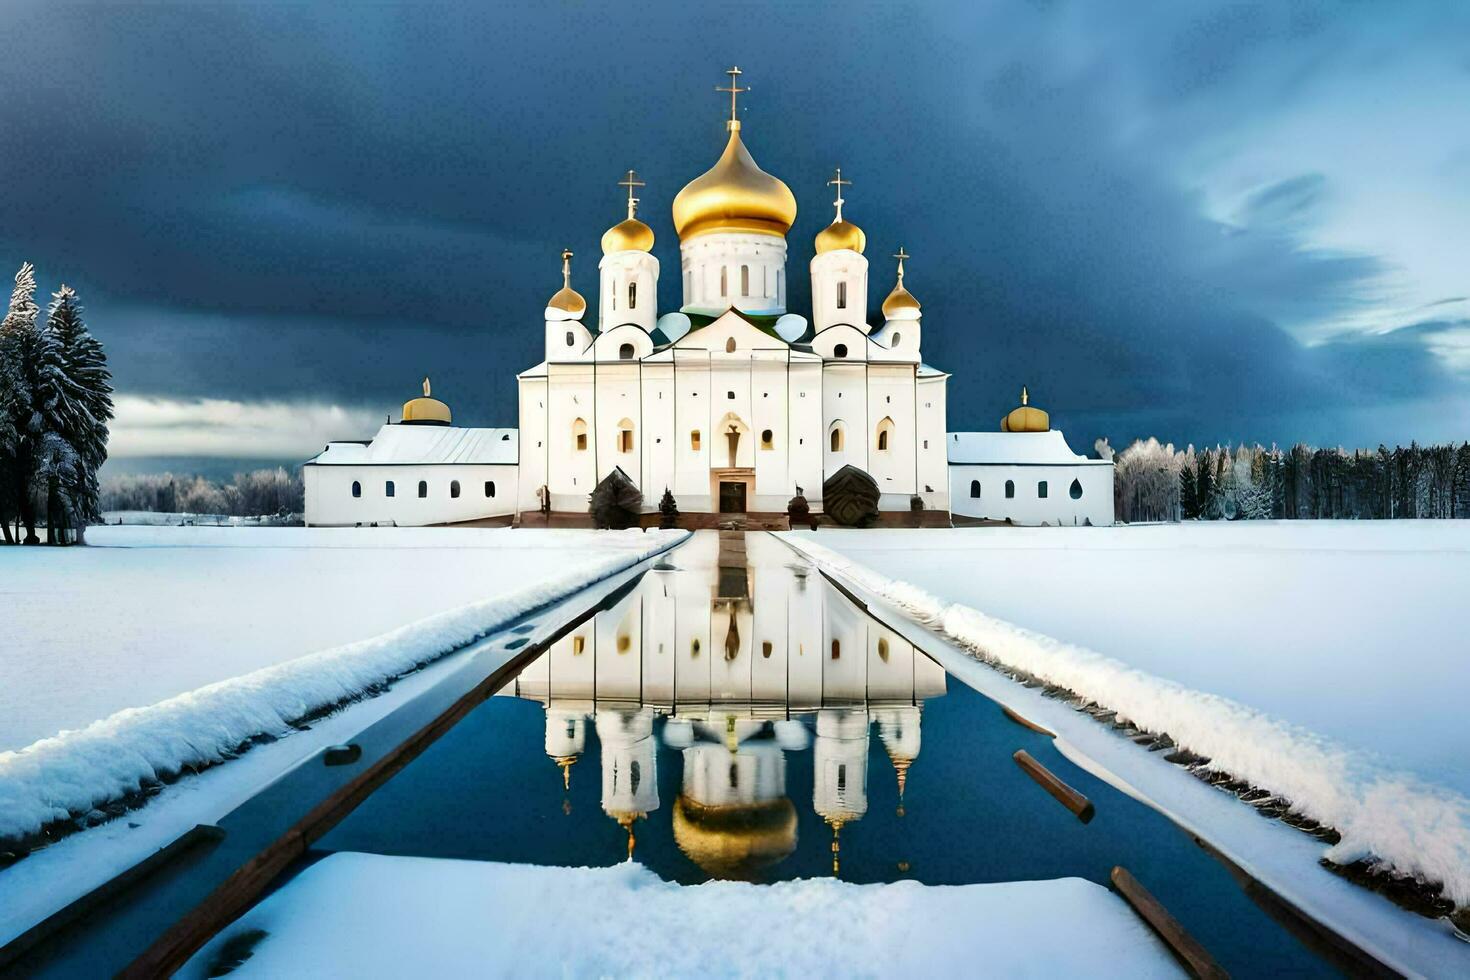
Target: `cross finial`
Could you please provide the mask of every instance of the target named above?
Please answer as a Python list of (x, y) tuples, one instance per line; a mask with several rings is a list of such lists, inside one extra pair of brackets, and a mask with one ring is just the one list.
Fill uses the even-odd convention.
[(1023, 384), (1023, 387), (1021, 395), (1021, 403), (1023, 407), (1029, 404), (1029, 393), (1026, 385)]
[(563, 248), (561, 255), (563, 266), (564, 288), (570, 288), (570, 261), (574, 254), (571, 250)]
[(738, 108), (737, 98), (738, 94), (749, 91), (749, 87), (739, 87), (738, 78), (743, 72), (737, 66), (733, 66), (724, 73), (730, 76), (730, 84), (726, 86), (718, 86), (716, 91), (729, 93), (731, 102), (730, 117), (726, 128), (732, 131), (739, 129)]
[(637, 179), (636, 171), (629, 169), (625, 178), (618, 182), (619, 186), (627, 187), (628, 205), (628, 219), (634, 218), (639, 199), (633, 195), (635, 188), (646, 186), (645, 182)]
[(901, 245), (899, 249), (893, 256), (898, 262), (897, 277), (900, 284), (902, 283), (904, 276), (904, 268), (903, 264), (905, 260), (911, 257), (904, 249)]
[(423, 393), (423, 397), (427, 398), (431, 396), (431, 388), (429, 376), (424, 376), (422, 387)]
[(841, 173), (841, 167), (835, 168), (835, 177), (827, 182), (827, 186), (835, 186), (837, 190), (837, 194), (834, 204), (836, 208), (836, 216), (835, 221), (843, 221), (842, 208), (845, 202), (841, 192), (843, 187), (852, 185), (852, 181), (843, 179)]

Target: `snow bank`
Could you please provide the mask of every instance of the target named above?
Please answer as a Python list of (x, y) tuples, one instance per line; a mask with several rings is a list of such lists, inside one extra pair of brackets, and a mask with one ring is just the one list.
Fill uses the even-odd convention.
[(935, 887), (909, 882), (860, 886), (830, 879), (761, 884), (712, 882), (686, 887), (666, 882), (637, 864), (575, 869), (345, 853), (329, 855), (254, 908), (197, 954), (179, 976), (206, 977), (217, 956), (251, 950), (235, 976), (872, 976), (989, 975), (1158, 977), (1182, 975), (1162, 945), (1121, 900), (1100, 885), (1080, 879)]
[(161, 776), (224, 761), (255, 736), (287, 734), (291, 721), (342, 703), (490, 633), (510, 621), (629, 566), (681, 540), (688, 532), (628, 532), (602, 535), (604, 543), (622, 547), (591, 551), (570, 570), (498, 596), (444, 611), (371, 638), (328, 649), (206, 686), (147, 707), (125, 709), (78, 730), (66, 731), (17, 751), (0, 752), (0, 840), (33, 834), (51, 822), (86, 813), (101, 804), (121, 798), (159, 780)]
[(1443, 893), (1461, 907), (1470, 905), (1470, 799), (1384, 765), (1377, 759), (1223, 697), (1195, 690), (1078, 646), (1002, 621), (963, 605), (946, 602), (916, 586), (884, 576), (806, 538), (787, 538), (829, 570), (841, 573), (979, 657), (1027, 673), (1112, 709), (1139, 729), (1168, 734), (1177, 745), (1212, 760), (1210, 766), (1292, 802), (1294, 811), (1338, 830), (1343, 839), (1325, 852), (1327, 858), (1342, 865), (1369, 858), (1446, 887)]

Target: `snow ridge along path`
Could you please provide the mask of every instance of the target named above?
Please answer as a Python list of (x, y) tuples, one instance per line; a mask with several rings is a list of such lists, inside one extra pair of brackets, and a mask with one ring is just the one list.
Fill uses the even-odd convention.
[(1158, 677), (1091, 650), (1013, 625), (958, 603), (947, 603), (915, 585), (887, 577), (810, 540), (787, 535), (783, 537), (826, 569), (849, 578), (979, 658), (1029, 674), (1105, 706), (1141, 730), (1168, 734), (1178, 746), (1211, 759), (1209, 766), (1291, 801), (1293, 811), (1338, 830), (1342, 840), (1325, 851), (1325, 858), (1341, 866), (1367, 860), (1445, 887), (1442, 893), (1462, 910), (1470, 906), (1470, 799), (1407, 773), (1395, 771), (1373, 758), (1234, 701)]
[(528, 614), (667, 549), (689, 536), (683, 531), (629, 531), (628, 546), (602, 554), (590, 550), (586, 560), (564, 575), (420, 619), (372, 638), (327, 649), (199, 688), (146, 707), (125, 709), (77, 730), (66, 731), (16, 751), (0, 752), (0, 842), (27, 838), (49, 825), (87, 815), (97, 807), (123, 799), (182, 771), (199, 769), (230, 759), (254, 739), (290, 733), (292, 723), (357, 699)]

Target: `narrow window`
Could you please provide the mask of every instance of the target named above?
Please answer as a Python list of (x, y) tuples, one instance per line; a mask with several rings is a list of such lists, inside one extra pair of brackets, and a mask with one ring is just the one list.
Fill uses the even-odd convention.
[(727, 400), (735, 400), (735, 392), (732, 390), (727, 390)]
[(889, 659), (890, 654), (889, 645), (887, 639), (880, 637), (878, 641), (877, 650), (880, 660), (886, 663)]
[(691, 644), (691, 658), (696, 659), (700, 656), (701, 646), (700, 641), (697, 637), (692, 639)]
[(419, 498), (427, 498), (428, 492), (427, 482), (420, 480), (417, 489)]
[(721, 267), (720, 272), (720, 293), (722, 297), (728, 296), (728, 281), (727, 270), (725, 267)]
[(693, 430), (692, 429), (690, 439), (692, 451), (699, 451), (701, 447), (701, 435), (699, 430)]
[(749, 267), (746, 265), (741, 265), (741, 296), (749, 296), (749, 288), (750, 284)]
[(692, 302), (694, 298), (691, 294), (692, 280), (692, 275), (687, 270), (684, 274), (684, 294), (686, 298), (686, 302)]
[(573, 655), (581, 655), (585, 649), (585, 638), (580, 635), (573, 637), (572, 650)]
[(385, 496), (391, 498), (395, 496), (395, 482), (390, 480), (385, 482)]
[(635, 353), (634, 346), (630, 343), (623, 343), (619, 349), (619, 358), (622, 360), (633, 360)]
[(842, 451), (842, 429), (840, 423), (834, 423), (830, 433), (830, 451), (836, 453)]
[(634, 426), (630, 419), (625, 418), (619, 422), (618, 433), (618, 448), (620, 453), (629, 453), (633, 452), (634, 436)]
[(981, 496), (981, 485), (979, 480), (972, 480), (970, 484), (970, 497), (978, 500)]
[(887, 451), (888, 447), (888, 432), (885, 430), (880, 430), (878, 434), (877, 447), (879, 452)]
[(1083, 494), (1083, 488), (1078, 479), (1074, 479), (1071, 483), (1069, 491), (1071, 499), (1080, 499)]
[(886, 452), (890, 449), (892, 436), (895, 426), (890, 416), (886, 417), (879, 422), (877, 429), (876, 448), (878, 452)]
[(628, 306), (629, 310), (636, 309), (636, 282), (630, 282), (628, 285)]
[(846, 309), (847, 303), (847, 283), (841, 280), (837, 285), (836, 305), (838, 309)]
[(1044, 480), (1038, 482), (1037, 493), (1038, 498), (1043, 499), (1047, 498), (1048, 494), (1048, 482)]
[(587, 448), (587, 425), (583, 419), (577, 418), (573, 423), (572, 430), (574, 438), (574, 447), (576, 451), (585, 451)]
[(778, 269), (776, 274), (777, 294), (778, 306), (783, 302), (784, 294), (784, 270)]
[(360, 481), (353, 481), (352, 486), (352, 496), (355, 498), (361, 498), (361, 485)]
[(844, 344), (837, 344), (834, 349), (834, 358), (846, 358), (848, 354), (848, 347)]
[(896, 348), (899, 344), (901, 340), (901, 333), (895, 332), (892, 337), (891, 346), (892, 348)]
[(450, 484), (450, 494), (451, 498), (457, 498), (460, 496), (461, 488), (458, 480), (452, 480)]
[(1007, 480), (1005, 483), (1005, 489), (1004, 494), (1007, 499), (1012, 499), (1015, 495), (1015, 486), (1013, 481)]
[(837, 769), (837, 789), (839, 793), (845, 792), (846, 786), (846, 765), (839, 765)]
[(836, 660), (840, 658), (840, 641), (836, 639), (833, 639), (831, 645), (831, 659)]
[(570, 331), (566, 331), (565, 338), (566, 346), (570, 347), (574, 346), (575, 342), (574, 332)]
[(773, 433), (771, 429), (763, 429), (761, 435), (761, 448), (767, 450), (773, 449)]
[(725, 349), (727, 353), (734, 353), (736, 349), (736, 340), (732, 337), (726, 341)]
[(484, 497), (491, 498), (495, 496), (495, 485), (494, 481), (485, 481), (484, 486)]
[(771, 657), (773, 650), (773, 644), (769, 641), (764, 641), (762, 644), (762, 655), (764, 659), (768, 659)]

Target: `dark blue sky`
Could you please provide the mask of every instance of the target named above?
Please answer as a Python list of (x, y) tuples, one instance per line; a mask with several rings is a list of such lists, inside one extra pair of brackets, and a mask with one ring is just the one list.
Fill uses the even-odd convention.
[(867, 230), (875, 309), (892, 282), (891, 253), (901, 241), (911, 254), (909, 284), (924, 304), (926, 360), (951, 372), (950, 428), (993, 428), (1024, 381), (1080, 450), (1096, 437), (1363, 443), (1470, 438), (1470, 4), (982, 3), (948, 4), (512, 5), (95, 6), (9, 4), (0, 88), (0, 265), (34, 261), (45, 289), (74, 284), (112, 358), (122, 399), (116, 453), (293, 457), (329, 438), (359, 438), (429, 375), (464, 424), (515, 424), (513, 373), (540, 360), (543, 304), (559, 284), (557, 251), (573, 248), (576, 286), (594, 296), (599, 235), (621, 216), (619, 175), (631, 165), (646, 179), (642, 213), (658, 235), (661, 310), (678, 305), (677, 244), (668, 213), (675, 192), (714, 162), (723, 143), (720, 71), (734, 61), (746, 70), (745, 137), (758, 162), (791, 185), (801, 209), (790, 239), (791, 308), (804, 313), (812, 237), (832, 217), (826, 180), (837, 163), (853, 179), (847, 215)]

